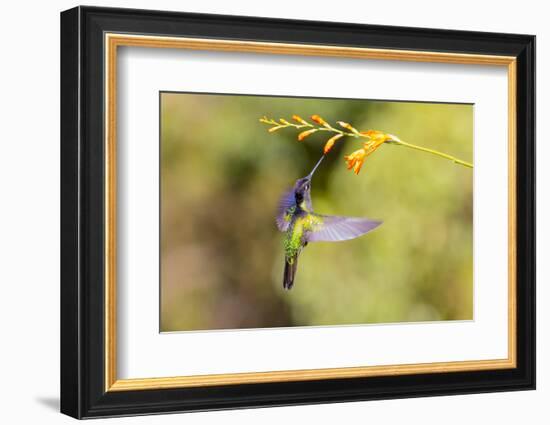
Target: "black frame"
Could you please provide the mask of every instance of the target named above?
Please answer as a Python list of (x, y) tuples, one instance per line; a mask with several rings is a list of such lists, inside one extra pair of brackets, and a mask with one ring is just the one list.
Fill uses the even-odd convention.
[[(301, 404), (535, 389), (535, 36), (381, 26), (123, 9), (78, 7), (61, 13), (61, 412), (79, 418)], [(104, 82), (104, 32), (113, 32), (291, 43), (516, 56), (517, 63), (517, 368), (504, 370), (460, 372), (294, 382), (231, 385), (227, 386), (112, 392), (104, 391), (104, 154), (103, 140)]]

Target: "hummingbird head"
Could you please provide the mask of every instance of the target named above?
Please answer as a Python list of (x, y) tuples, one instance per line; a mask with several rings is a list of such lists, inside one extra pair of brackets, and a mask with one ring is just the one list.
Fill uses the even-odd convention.
[(297, 180), (294, 187), (295, 198), (298, 205), (301, 205), (305, 199), (310, 204), (310, 199), (311, 181), (314, 173), (324, 158), (324, 154), (314, 167), (310, 173), (306, 176)]
[(296, 202), (299, 206), (305, 199), (309, 198), (310, 191), (311, 187), (311, 176), (307, 176), (297, 180), (294, 187), (294, 191)]

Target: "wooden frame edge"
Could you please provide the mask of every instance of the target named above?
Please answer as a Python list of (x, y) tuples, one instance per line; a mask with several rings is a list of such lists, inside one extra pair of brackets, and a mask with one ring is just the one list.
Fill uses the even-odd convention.
[(439, 373), (473, 371), (503, 369), (510, 369), (515, 367), (515, 362), (510, 359), (500, 360), (446, 362), (396, 365), (390, 366), (376, 366), (297, 370), (281, 371), (206, 375), (169, 377), (161, 378), (149, 378), (121, 379), (114, 381), (107, 391), (128, 391), (158, 389), (166, 389), (186, 387), (202, 387), (206, 386), (248, 384), (272, 382), (307, 381), (330, 379), (408, 375), (420, 373)]
[(517, 367), (517, 60), (515, 59), (508, 64), (508, 354), (509, 360), (513, 363), (513, 367)]

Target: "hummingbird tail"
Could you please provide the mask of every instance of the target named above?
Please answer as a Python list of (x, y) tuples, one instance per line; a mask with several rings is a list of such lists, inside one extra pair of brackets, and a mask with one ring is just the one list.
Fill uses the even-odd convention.
[(285, 260), (283, 287), (288, 290), (292, 289), (297, 268), (297, 263), (298, 257), (297, 255), (293, 257), (286, 257)]

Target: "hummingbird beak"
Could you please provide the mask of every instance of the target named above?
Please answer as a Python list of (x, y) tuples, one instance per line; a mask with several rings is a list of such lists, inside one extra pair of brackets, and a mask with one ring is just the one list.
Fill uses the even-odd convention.
[(323, 155), (314, 167), (308, 176), (309, 178), (310, 179), (311, 179), (314, 173), (318, 167), (321, 163), (325, 156), (326, 155)]

